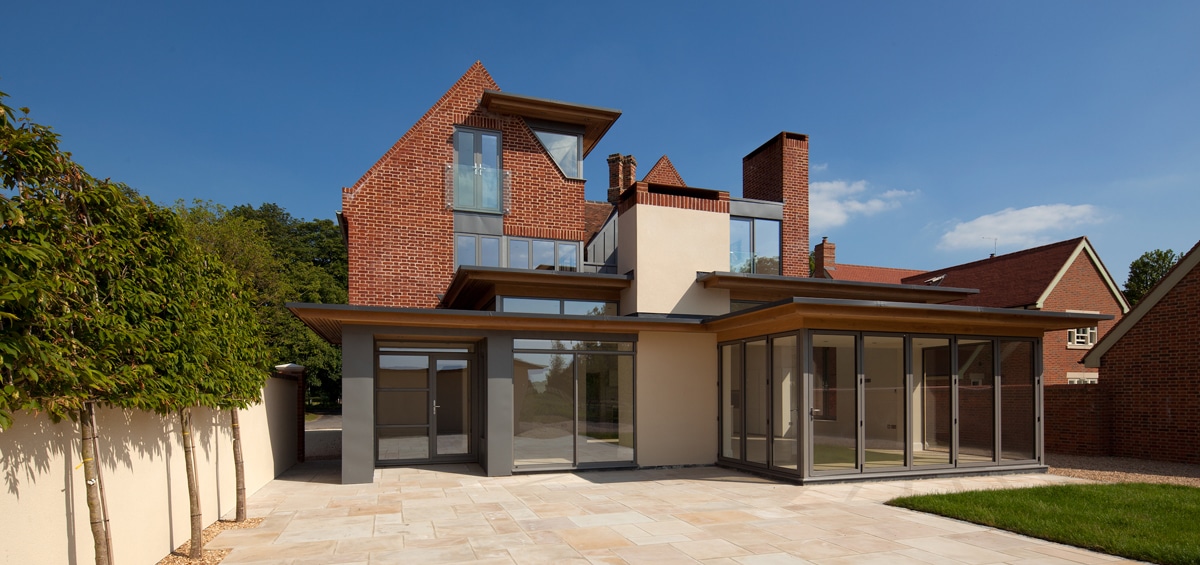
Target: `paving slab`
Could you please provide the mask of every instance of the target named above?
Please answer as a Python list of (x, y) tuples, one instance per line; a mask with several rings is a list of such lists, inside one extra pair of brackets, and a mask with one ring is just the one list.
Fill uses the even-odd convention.
[(900, 480), (863, 483), (797, 486), (718, 467), (526, 474), (509, 477), (486, 477), (476, 465), (447, 465), (376, 470), (373, 484), (341, 485), (339, 461), (313, 461), (298, 465), (256, 492), (248, 501), (250, 515), (267, 518), (257, 529), (222, 531), (210, 545), (233, 550), (223, 563), (298, 565), (310, 563), (654, 563), (770, 564), (775, 563), (931, 563), (958, 564), (1070, 562), (1104, 564), (1130, 562), (1114, 557), (941, 517), (884, 506), (882, 502), (902, 495), (1087, 482), (1079, 479), (1042, 474)]

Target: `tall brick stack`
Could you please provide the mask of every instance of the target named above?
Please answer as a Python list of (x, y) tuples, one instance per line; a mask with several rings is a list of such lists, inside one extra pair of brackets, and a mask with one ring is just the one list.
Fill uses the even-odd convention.
[(787, 132), (782, 132), (743, 158), (743, 198), (783, 202), (782, 243), (781, 256), (783, 276), (809, 277), (809, 220), (808, 139), (806, 135)]

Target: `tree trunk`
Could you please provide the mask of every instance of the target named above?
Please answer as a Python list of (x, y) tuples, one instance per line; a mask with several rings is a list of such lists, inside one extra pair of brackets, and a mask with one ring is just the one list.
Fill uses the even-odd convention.
[(195, 451), (192, 430), (191, 411), (185, 408), (179, 411), (185, 458), (191, 517), (191, 536), (189, 558), (198, 560), (202, 555), (202, 537), (203, 527), (196, 466), (195, 461)]
[(82, 439), (81, 446), (81, 455), (86, 487), (86, 498), (89, 510), (89, 517), (94, 543), (96, 565), (111, 565), (109, 557), (109, 548), (107, 532), (108, 522), (103, 513), (100, 491), (100, 482), (97, 475), (98, 465), (96, 458), (96, 444), (94, 440), (96, 433), (94, 418), (94, 405), (88, 401), (80, 412), (79, 419)]
[[(96, 464), (96, 477), (98, 480), (99, 494), (102, 513), (105, 525), (104, 531), (107, 556), (109, 563), (115, 564), (115, 560), (113, 556), (112, 532), (109, 526), (109, 517), (102, 465)], [(98, 427), (95, 422), (95, 416), (94, 403), (91, 403), (92, 409), (89, 415), (93, 430), (93, 453), (97, 455), (99, 451), (98, 438)]]
[(240, 431), (238, 410), (235, 408), (230, 410), (231, 419), (232, 441), (234, 453), (236, 493), (236, 522), (243, 522), (247, 519), (246, 502), (246, 493), (244, 463)]

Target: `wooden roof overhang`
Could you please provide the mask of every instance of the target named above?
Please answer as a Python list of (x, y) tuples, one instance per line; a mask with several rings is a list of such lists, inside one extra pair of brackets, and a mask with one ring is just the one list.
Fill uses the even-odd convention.
[(871, 300), (936, 304), (941, 304), (962, 299), (978, 293), (977, 289), (971, 289), (847, 281), (818, 278), (805, 278), (743, 273), (717, 272), (699, 272), (696, 279), (707, 288), (728, 289), (733, 300), (763, 301), (770, 302), (793, 297)]
[(426, 309), (299, 303), (287, 303), (287, 308), (310, 328), (327, 341), (334, 344), (341, 344), (343, 325), (369, 325), (395, 328), (397, 334), (404, 334), (404, 328), (468, 329), (482, 332), (497, 331), (579, 332), (598, 333), (636, 333), (643, 330), (666, 331), (702, 331), (702, 320), (698, 318), (670, 318), (614, 316), (577, 316), (440, 309)]
[(619, 301), (621, 291), (631, 286), (631, 277), (626, 275), (471, 266), (460, 266), (442, 299), (442, 308), (465, 310), (480, 310), (492, 299), (497, 296), (543, 297), (592, 300)]
[(1050, 312), (1027, 310), (864, 300), (809, 298), (794, 297), (773, 303), (705, 320), (704, 329), (718, 333), (718, 341), (723, 341), (796, 330), (800, 328), (837, 330), (1029, 337), (1040, 337), (1047, 331), (1093, 326), (1099, 321), (1112, 319), (1111, 315)]
[(490, 90), (485, 90), (480, 104), (487, 110), (498, 113), (584, 126), (583, 143), (583, 157), (587, 156), (621, 114), (619, 110), (583, 105)]

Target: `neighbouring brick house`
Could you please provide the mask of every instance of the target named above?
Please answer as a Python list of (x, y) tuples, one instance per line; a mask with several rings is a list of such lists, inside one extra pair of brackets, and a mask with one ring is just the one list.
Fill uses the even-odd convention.
[(1082, 432), (1099, 454), (1200, 464), (1200, 243), (1196, 244), (1159, 283), (1086, 354), (1085, 363), (1089, 368), (1099, 368), (1099, 387), (1075, 393), (1081, 398), (1077, 418), (1091, 424), (1089, 432)]
[(290, 310), (326, 340), (342, 346), (343, 378), (342, 481), (370, 482), (376, 467), (474, 461), (493, 476), (541, 470), (721, 464), (802, 482), (1044, 469), (1039, 372), (1044, 332), (1096, 325), (1110, 316), (954, 304), (980, 293), (973, 288), (822, 280), (808, 277), (808, 136), (787, 131), (775, 135), (742, 158), (744, 197), (687, 184), (665, 155), (638, 181), (635, 157), (614, 152), (609, 158), (608, 202), (586, 202), (582, 163), (621, 114), (616, 110), (505, 93), (477, 62), (343, 195), (342, 224), (349, 250), (350, 291), (347, 305), (289, 304)]
[(941, 269), (927, 271), (841, 264), (837, 264), (834, 244), (824, 239), (813, 251), (815, 272), (831, 279), (915, 285), (945, 286), (978, 289), (979, 293), (951, 303), (956, 305), (1105, 314), (1113, 317), (1091, 326), (1046, 333), (1043, 339), (1043, 373), (1045, 386), (1075, 383), (1095, 383), (1097, 371), (1083, 366), (1082, 357), (1129, 309), (1128, 303), (1088, 239), (1079, 237), (1063, 241)]

